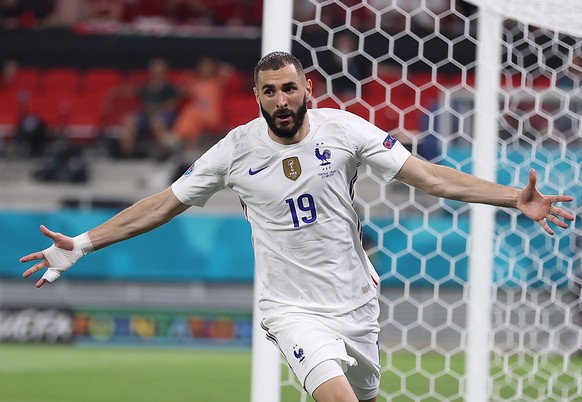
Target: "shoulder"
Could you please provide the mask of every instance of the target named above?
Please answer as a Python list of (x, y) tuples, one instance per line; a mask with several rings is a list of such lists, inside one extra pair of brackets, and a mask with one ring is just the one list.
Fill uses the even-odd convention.
[(327, 108), (315, 108), (313, 109), (309, 109), (309, 114), (317, 118), (322, 121), (330, 120), (331, 121), (338, 119), (342, 120), (346, 119), (350, 119), (352, 116), (357, 117), (351, 113), (344, 110), (339, 109)]
[[(262, 124), (262, 118), (258, 117), (244, 124), (238, 126), (232, 129), (226, 136), (229, 137), (233, 140), (240, 141), (251, 141), (259, 137), (260, 133), (263, 128), (264, 124)], [(264, 129), (266, 130), (266, 126)]]
[[(236, 127), (232, 129), (221, 139), (217, 145), (220, 144), (222, 149), (230, 149), (234, 152), (245, 152), (246, 150), (255, 148), (257, 145), (263, 125), (260, 118), (257, 118), (245, 124)], [(264, 129), (266, 130), (266, 125)]]
[(319, 128), (324, 128), (324, 131), (332, 135), (337, 136), (352, 143), (361, 141), (364, 134), (378, 131), (378, 128), (368, 121), (353, 113), (344, 110), (323, 108), (321, 109), (312, 109), (310, 116), (310, 122), (313, 121), (315, 126)]
[(341, 128), (347, 128), (364, 124), (370, 124), (368, 121), (350, 112), (344, 110), (328, 108), (322, 108), (318, 109), (310, 109), (310, 117), (317, 121), (321, 125), (329, 124)]

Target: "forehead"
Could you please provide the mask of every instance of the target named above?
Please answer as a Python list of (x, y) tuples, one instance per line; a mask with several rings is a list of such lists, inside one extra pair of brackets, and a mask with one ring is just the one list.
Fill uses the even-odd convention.
[(276, 86), (285, 84), (293, 82), (297, 83), (301, 83), (303, 82), (302, 78), (298, 72), (293, 64), (289, 64), (277, 70), (262, 70), (258, 72), (257, 81), (257, 89), (266, 86)]

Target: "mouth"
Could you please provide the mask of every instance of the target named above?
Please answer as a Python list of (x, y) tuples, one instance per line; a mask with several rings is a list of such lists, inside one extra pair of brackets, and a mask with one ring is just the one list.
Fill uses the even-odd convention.
[(287, 123), (293, 120), (293, 114), (290, 112), (279, 112), (274, 116), (276, 120), (277, 121), (281, 123)]

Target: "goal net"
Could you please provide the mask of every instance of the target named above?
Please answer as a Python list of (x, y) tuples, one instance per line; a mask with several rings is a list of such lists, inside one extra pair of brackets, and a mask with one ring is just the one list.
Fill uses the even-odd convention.
[[(566, 208), (580, 214), (582, 145), (582, 31), (582, 5), (577, 1), (548, 1), (363, 0), (295, 0), (292, 25), (292, 52), (300, 58), (315, 86), (313, 106), (343, 108), (362, 116), (399, 138), (416, 156), (474, 174), (477, 163), (493, 169), (494, 181), (521, 188), (527, 183), (529, 168), (536, 168), (541, 192), (570, 194), (577, 199)], [(378, 401), (576, 401), (582, 394), (582, 341), (580, 307), (581, 263), (580, 223), (551, 237), (514, 210), (496, 208), (490, 216), (476, 214), (468, 204), (436, 199), (398, 182), (387, 184), (364, 168), (357, 183), (356, 203), (363, 222), (366, 249), (381, 277), (381, 336), (382, 380)], [(501, 39), (489, 60), (480, 60), (478, 48), (489, 33), (478, 30), (483, 13), (493, 13), (500, 19), (499, 31), (490, 34)], [(282, 368), (281, 401), (311, 401), (286, 367)], [(485, 351), (485, 361), (478, 367), (485, 381), (480, 395), (469, 395), (472, 374), (467, 362)], [(492, 157), (476, 144), (478, 114), (494, 120), (493, 131), (483, 137), (495, 151)], [(483, 300), (475, 299), (470, 279), (481, 269), (485, 274)], [(491, 219), (491, 254), (475, 258), (480, 248), (487, 249), (487, 239), (476, 236), (477, 228), (488, 225)], [(470, 320), (481, 322), (486, 344), (471, 342)], [(486, 89), (493, 89), (493, 114), (476, 107)], [(493, 67), (493, 80), (476, 79), (480, 68)], [(471, 306), (488, 305), (483, 316), (470, 318)]]

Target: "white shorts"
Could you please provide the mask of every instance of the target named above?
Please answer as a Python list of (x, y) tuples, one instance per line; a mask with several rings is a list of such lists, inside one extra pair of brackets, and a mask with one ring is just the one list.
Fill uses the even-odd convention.
[(347, 378), (357, 396), (361, 399), (369, 399), (375, 395), (379, 386), (380, 372), (380, 362), (378, 336), (380, 328), (378, 323), (379, 307), (377, 299), (373, 299), (365, 305), (345, 314), (338, 316), (324, 316), (315, 314), (291, 312), (273, 314), (263, 320), (262, 326), (266, 332), (266, 337), (278, 347), (303, 387), (307, 376), (316, 366), (324, 361), (334, 359), (340, 362)]

